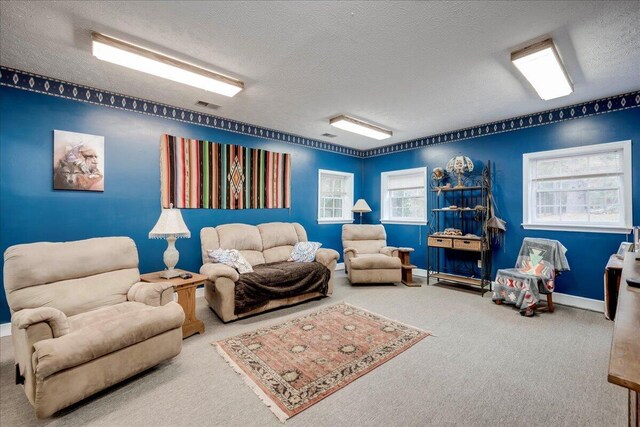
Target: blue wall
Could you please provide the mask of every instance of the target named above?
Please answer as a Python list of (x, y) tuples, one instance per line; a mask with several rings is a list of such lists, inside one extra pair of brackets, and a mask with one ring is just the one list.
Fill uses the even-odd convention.
[[(373, 211), (365, 216), (367, 223), (380, 223), (380, 172), (426, 166), (430, 175), (432, 169), (437, 166), (444, 167), (450, 158), (459, 153), (469, 156), (478, 165), (490, 160), (493, 168), (493, 192), (502, 218), (508, 222), (505, 246), (494, 252), (493, 269), (513, 267), (523, 238), (528, 236), (550, 238), (560, 240), (568, 249), (567, 255), (572, 271), (563, 275), (557, 281), (557, 292), (603, 300), (603, 271), (609, 257), (628, 236), (617, 234), (542, 231), (524, 230), (520, 225), (522, 221), (522, 157), (523, 153), (632, 139), (634, 165), (633, 172), (634, 193), (633, 198), (633, 212), (634, 224), (640, 224), (640, 170), (636, 166), (640, 160), (640, 108), (626, 110), (477, 138), (376, 157), (366, 158), (364, 162), (364, 174), (367, 184), (364, 194)], [(416, 251), (412, 256), (412, 262), (421, 268), (426, 268), (426, 235), (429, 229), (422, 226), (422, 239), (417, 225), (385, 225), (390, 245), (415, 247)]]
[[(355, 198), (361, 197), (362, 160), (357, 158), (161, 118), (54, 97), (1, 86), (0, 91), (0, 245), (1, 251), (14, 244), (42, 241), (66, 241), (93, 237), (123, 235), (132, 237), (138, 246), (141, 273), (163, 269), (162, 254), (166, 247), (165, 240), (148, 240), (147, 235), (160, 215), (159, 141), (163, 133), (224, 143), (255, 147), (292, 154), (292, 209), (232, 210), (216, 210), (194, 209), (182, 211), (184, 219), (192, 234), (191, 239), (182, 239), (177, 242), (180, 258), (179, 267), (197, 272), (201, 264), (199, 231), (202, 227), (234, 222), (254, 224), (273, 221), (299, 221), (307, 231), (309, 239), (322, 242), (325, 247), (341, 250), (341, 225), (317, 225), (317, 169), (322, 168), (355, 173)], [(105, 136), (105, 192), (52, 191), (53, 129)], [(0, 323), (10, 321), (10, 316), (4, 292), (0, 292)]]
[[(191, 239), (177, 241), (181, 257), (178, 267), (197, 271), (200, 265), (200, 246), (199, 231), (202, 227), (234, 222), (254, 224), (272, 221), (296, 221), (302, 223), (311, 239), (323, 242), (325, 247), (341, 250), (341, 225), (317, 225), (317, 169), (322, 168), (355, 173), (355, 198), (365, 197), (374, 211), (364, 215), (366, 223), (380, 223), (380, 172), (422, 166), (430, 169), (445, 165), (449, 158), (458, 153), (469, 155), (478, 165), (490, 159), (494, 166), (494, 193), (501, 215), (508, 223), (505, 246), (494, 252), (493, 269), (513, 266), (522, 239), (528, 235), (561, 240), (569, 250), (567, 255), (573, 271), (558, 279), (558, 292), (602, 300), (602, 272), (609, 256), (627, 236), (618, 234), (536, 231), (522, 230), (522, 153), (631, 139), (636, 165), (640, 156), (640, 109), (636, 108), (392, 154), (362, 159), (156, 117), (0, 86), (0, 251), (19, 243), (74, 240), (100, 236), (126, 235), (132, 237), (138, 246), (141, 272), (163, 269), (162, 254), (167, 244), (160, 240), (148, 240), (147, 235), (160, 214), (159, 185), (159, 138), (163, 133), (292, 153), (292, 208), (267, 210), (183, 210), (184, 219), (193, 234)], [(52, 191), (52, 151), (54, 129), (101, 135), (105, 136), (105, 193)], [(427, 227), (404, 225), (386, 225), (390, 245), (416, 247), (411, 260), (421, 268), (426, 268), (426, 243)], [(640, 172), (634, 168), (634, 224), (640, 223)], [(0, 292), (0, 322), (8, 322), (10, 317), (4, 293)]]

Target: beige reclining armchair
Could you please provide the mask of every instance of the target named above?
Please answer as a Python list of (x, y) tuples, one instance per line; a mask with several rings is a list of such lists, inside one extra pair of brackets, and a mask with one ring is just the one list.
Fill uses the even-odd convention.
[(401, 261), (398, 256), (397, 248), (387, 246), (385, 228), (381, 225), (343, 225), (342, 238), (345, 266), (349, 280), (353, 283), (393, 283), (401, 281)]
[(184, 313), (180, 305), (173, 301), (173, 290), (171, 285), (140, 283), (137, 250), (134, 241), (125, 237), (108, 237), (62, 243), (37, 243), (12, 246), (7, 249), (4, 256), (4, 285), (8, 303), (12, 313), (11, 324), (16, 370), (16, 382), (24, 385), (25, 392), (40, 419), (48, 416), (97, 392), (175, 356), (181, 352)]

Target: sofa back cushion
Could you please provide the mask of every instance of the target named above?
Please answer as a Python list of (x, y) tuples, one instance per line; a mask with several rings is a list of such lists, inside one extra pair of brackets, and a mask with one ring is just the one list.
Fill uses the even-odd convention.
[(207, 250), (224, 249), (238, 249), (252, 266), (266, 263), (286, 261), (296, 243), (307, 240), (307, 233), (299, 223), (272, 222), (256, 226), (244, 224), (226, 224), (215, 227), (206, 227), (201, 230), (201, 246), (203, 263), (210, 262)]
[(381, 248), (386, 246), (386, 233), (384, 227), (381, 225), (353, 225), (343, 224), (342, 235), (343, 249), (349, 247), (354, 248), (360, 253), (378, 253)]
[(252, 266), (266, 263), (262, 253), (263, 249), (262, 240), (257, 227), (252, 225), (235, 223), (222, 225), (215, 228), (207, 227), (202, 229), (201, 234), (201, 242), (203, 253), (203, 263), (210, 262), (207, 252), (208, 250), (223, 249), (237, 249)]
[(261, 235), (264, 249), (264, 255), (266, 263), (287, 261), (296, 243), (303, 241), (307, 241), (307, 237), (306, 232), (300, 224), (294, 223), (273, 222), (258, 225), (257, 227)]
[(128, 237), (107, 237), (60, 243), (45, 242), (16, 245), (7, 249), (4, 255), (4, 284), (8, 303), (12, 311), (43, 306), (58, 308), (69, 316), (104, 306), (124, 302), (129, 288), (139, 280), (138, 255), (135, 243)]

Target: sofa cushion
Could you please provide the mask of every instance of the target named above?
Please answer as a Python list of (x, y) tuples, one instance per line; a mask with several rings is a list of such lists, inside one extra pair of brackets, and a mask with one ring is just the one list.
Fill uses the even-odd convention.
[(126, 294), (131, 285), (139, 281), (138, 256), (135, 244), (129, 237), (109, 237), (59, 243), (44, 242), (16, 245), (8, 248), (4, 255), (4, 285), (9, 306), (14, 312), (27, 308), (35, 308), (43, 306), (58, 308), (68, 316), (102, 306), (114, 304), (126, 301)]
[[(256, 226), (236, 223), (237, 224), (227, 224), (216, 227), (219, 241), (219, 247), (223, 249), (231, 249), (257, 251), (262, 251), (263, 247), (261, 235)], [(209, 248), (213, 250), (218, 248)]]
[(360, 254), (356, 257), (350, 259), (350, 268), (359, 270), (368, 269), (401, 269), (401, 263), (400, 258), (387, 256), (382, 254)]
[(180, 305), (174, 302), (170, 302), (164, 306), (150, 307), (141, 303), (127, 302), (122, 304), (106, 307), (69, 318), (71, 332), (61, 337), (49, 339), (38, 342), (33, 345), (34, 351), (33, 358), (36, 377), (41, 380), (59, 371), (80, 365), (105, 355), (133, 345), (170, 330), (181, 327), (184, 320), (184, 313)]
[(293, 246), (300, 241), (293, 223), (274, 222), (272, 223), (259, 224), (257, 227), (260, 233), (262, 240), (263, 249), (268, 249), (279, 246), (286, 246), (284, 245)]
[(124, 302), (116, 305), (107, 306), (68, 317), (69, 327), (70, 331), (73, 332), (85, 327), (91, 327), (118, 317), (122, 315), (137, 311), (149, 310), (153, 308), (153, 306), (138, 302)]
[(357, 240), (386, 240), (386, 232), (383, 225), (370, 225), (348, 224), (344, 224), (342, 231), (342, 240), (350, 241)]
[(353, 248), (357, 250), (358, 254), (379, 254), (381, 249), (386, 246), (386, 242), (383, 240), (357, 240), (351, 241), (343, 240), (343, 248)]
[(48, 307), (57, 308), (69, 316), (102, 307), (121, 303), (127, 301), (127, 294), (132, 285), (138, 282), (140, 278), (138, 268), (131, 268), (96, 274), (88, 277), (71, 279), (48, 284), (33, 286), (13, 291), (7, 291), (7, 299), (12, 310), (17, 311), (27, 308)]
[(244, 224), (227, 224), (218, 226), (215, 230), (217, 233), (219, 247), (212, 247), (206, 249), (237, 249), (245, 258), (252, 266), (266, 263), (262, 252), (263, 248), (261, 235), (256, 226)]
[(322, 244), (318, 242), (298, 242), (294, 247), (287, 261), (300, 262), (311, 262), (315, 261), (316, 253)]
[(221, 263), (236, 269), (240, 273), (249, 273), (253, 271), (251, 264), (246, 259), (237, 249), (217, 249), (215, 250), (209, 250), (208, 253), (210, 260), (215, 263)]
[(294, 247), (290, 245), (286, 245), (284, 246), (279, 246), (268, 249), (263, 252), (266, 263), (281, 262), (287, 261)]
[(384, 227), (381, 225), (364, 225), (344, 224), (342, 230), (342, 238), (343, 248), (354, 248), (361, 254), (376, 254), (380, 253), (380, 249), (386, 246), (386, 233)]
[(116, 270), (129, 269), (136, 269), (138, 265), (138, 256), (136, 246), (132, 239), (125, 237), (106, 237), (59, 243), (43, 242), (16, 245), (8, 248), (4, 255), (4, 286), (7, 291), (13, 291), (28, 287), (95, 275)]

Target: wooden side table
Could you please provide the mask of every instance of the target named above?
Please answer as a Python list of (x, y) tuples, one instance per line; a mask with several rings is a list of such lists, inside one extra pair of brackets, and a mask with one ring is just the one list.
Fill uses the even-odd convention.
[(398, 257), (400, 258), (402, 266), (402, 283), (409, 287), (420, 287), (421, 284), (414, 282), (412, 276), (412, 270), (417, 267), (411, 264), (410, 259), (410, 254), (415, 250), (412, 248), (402, 247), (398, 249)]
[(197, 333), (203, 334), (204, 330), (204, 325), (202, 321), (197, 318), (195, 313), (196, 303), (195, 295), (197, 286), (202, 284), (206, 281), (207, 276), (182, 270), (177, 271), (191, 274), (193, 278), (184, 279), (177, 277), (170, 279), (165, 279), (159, 276), (164, 272), (160, 271), (141, 275), (141, 281), (149, 283), (162, 282), (169, 282), (173, 285), (174, 289), (178, 296), (178, 302), (183, 308), (185, 315), (185, 320), (182, 327), (183, 339)]

